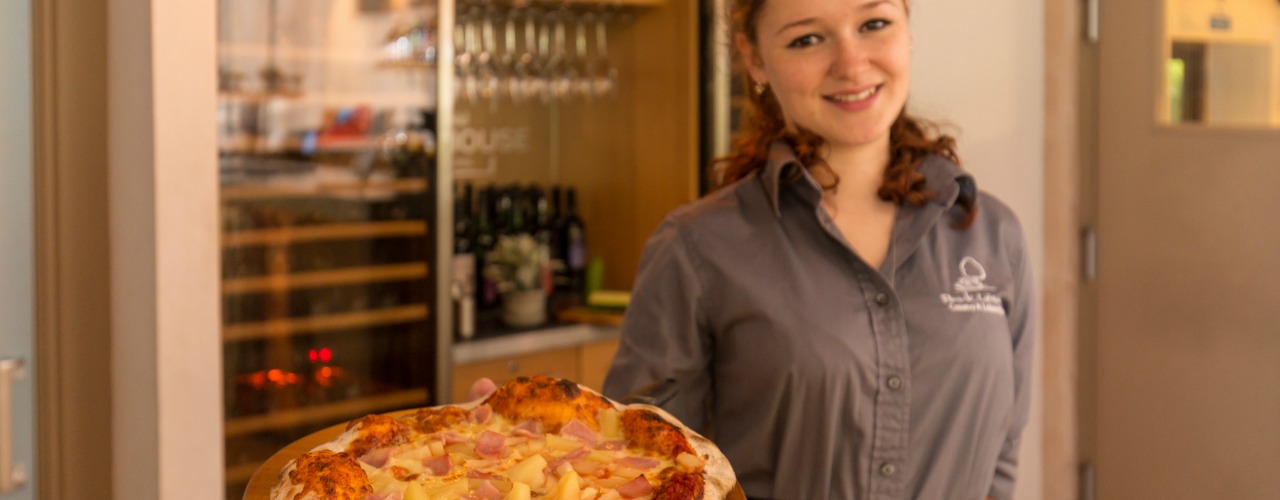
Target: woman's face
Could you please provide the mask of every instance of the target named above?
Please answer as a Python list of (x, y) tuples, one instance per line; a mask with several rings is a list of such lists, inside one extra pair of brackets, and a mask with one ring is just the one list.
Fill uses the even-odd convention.
[(736, 40), (753, 80), (769, 85), (780, 105), (789, 127), (802, 127), (820, 136), (833, 148), (888, 144), (888, 130), (905, 104), (909, 87), (911, 42), (904, 0), (766, 0), (757, 18), (755, 45), (740, 34)]

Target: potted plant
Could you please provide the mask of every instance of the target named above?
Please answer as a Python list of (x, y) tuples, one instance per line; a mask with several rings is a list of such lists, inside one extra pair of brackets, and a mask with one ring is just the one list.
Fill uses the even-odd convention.
[(531, 235), (524, 234), (512, 236), (500, 236), (493, 249), (486, 256), (485, 274), (496, 286), (501, 296), (503, 322), (509, 326), (520, 328), (540, 325), (546, 321), (546, 295), (543, 283), (543, 270), (547, 263), (544, 250)]

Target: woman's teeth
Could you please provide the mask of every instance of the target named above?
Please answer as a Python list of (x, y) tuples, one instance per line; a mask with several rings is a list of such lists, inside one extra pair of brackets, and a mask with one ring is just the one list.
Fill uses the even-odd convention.
[(843, 94), (830, 96), (829, 99), (839, 102), (854, 102), (863, 100), (875, 94), (879, 87), (875, 86), (856, 94)]

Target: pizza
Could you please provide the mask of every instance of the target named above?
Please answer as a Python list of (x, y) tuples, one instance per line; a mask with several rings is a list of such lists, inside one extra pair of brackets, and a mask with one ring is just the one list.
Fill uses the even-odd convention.
[(352, 421), (338, 437), (299, 456), (284, 467), (270, 493), (270, 500), (415, 500), (438, 499), (498, 500), (550, 499), (560, 500), (681, 499), (725, 499), (737, 482), (728, 461), (713, 444), (659, 408), (646, 405), (622, 405), (568, 380), (534, 376), (518, 378), (501, 386), (488, 397), (462, 404), (423, 408), (397, 416), (369, 415)]

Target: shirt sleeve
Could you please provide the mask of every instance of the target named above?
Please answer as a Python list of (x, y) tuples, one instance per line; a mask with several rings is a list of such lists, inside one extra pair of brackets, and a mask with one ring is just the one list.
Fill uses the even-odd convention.
[(1035, 322), (1036, 296), (1032, 274), (1027, 260), (1025, 240), (1019, 228), (1015, 241), (1019, 246), (1012, 251), (1016, 289), (1010, 309), (1009, 318), (1012, 341), (1014, 372), (1014, 413), (1011, 419), (1009, 430), (999, 455), (989, 496), (997, 500), (1008, 500), (1012, 499), (1016, 476), (1021, 435), (1029, 419), (1033, 354), (1037, 328)]
[(695, 254), (687, 243), (680, 224), (674, 216), (669, 216), (647, 242), (638, 270), (632, 294), (621, 329), (620, 345), (603, 387), (604, 395), (617, 399), (654, 381), (668, 378), (676, 380), (676, 396), (662, 407), (693, 429), (704, 430), (707, 418), (706, 406), (711, 388), (709, 369), (711, 344), (702, 325), (700, 306), (703, 290)]

